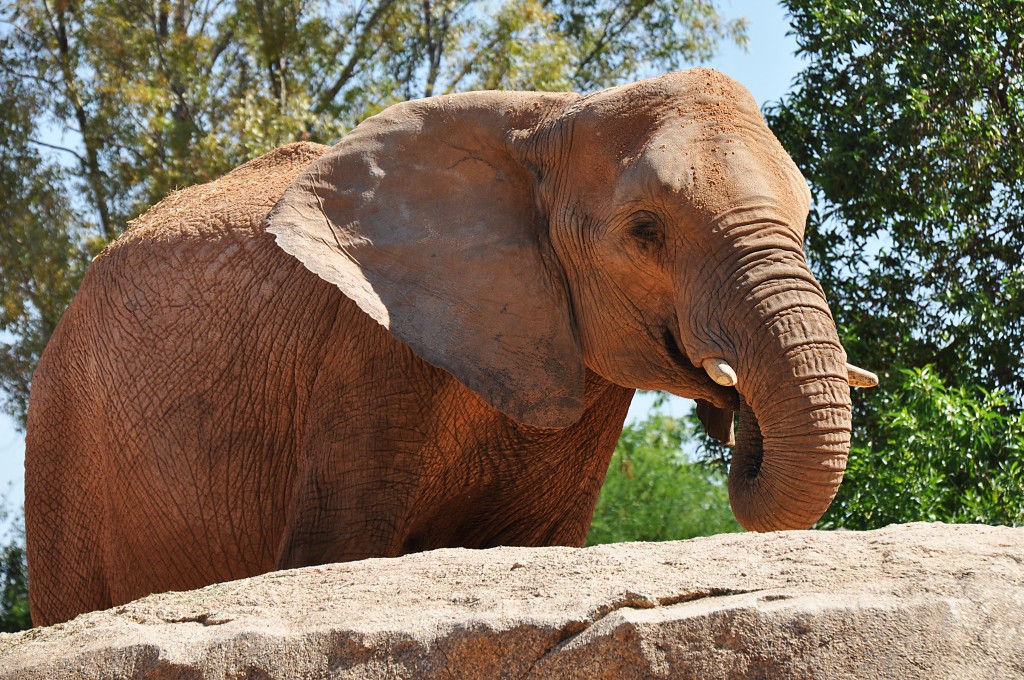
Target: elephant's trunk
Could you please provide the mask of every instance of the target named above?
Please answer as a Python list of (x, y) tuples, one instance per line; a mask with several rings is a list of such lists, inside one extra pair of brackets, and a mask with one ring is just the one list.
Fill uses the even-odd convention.
[(795, 255), (800, 271), (795, 279), (791, 269), (785, 279), (779, 276), (777, 263), (749, 282), (747, 299), (757, 319), (745, 329), (749, 344), (740, 352), (737, 388), (740, 394), (740, 423), (729, 478), (730, 501), (736, 518), (748, 530), (764, 531), (809, 528), (827, 509), (842, 480), (849, 450), (851, 413), (845, 358), (833, 321), (821, 291), (800, 256)]

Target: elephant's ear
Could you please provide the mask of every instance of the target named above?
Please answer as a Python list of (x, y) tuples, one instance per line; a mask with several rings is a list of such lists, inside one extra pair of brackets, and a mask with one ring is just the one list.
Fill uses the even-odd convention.
[(340, 143), (317, 161), (288, 189), (268, 217), (268, 231), (276, 235), (277, 243), (314, 273), (337, 286), (362, 309), (425, 360), (448, 371), (493, 406), (522, 423), (559, 428), (575, 422), (583, 412), (584, 369), (563, 274), (548, 244), (545, 218), (537, 212), (534, 191), (537, 178), (520, 153), (533, 130), (549, 121), (577, 96), (560, 94), (478, 92), (416, 101), (394, 106), (362, 123)]
[(696, 403), (696, 414), (703, 425), (707, 435), (717, 439), (727, 446), (735, 446), (734, 421), (734, 413), (731, 409), (718, 407), (707, 401), (698, 399)]

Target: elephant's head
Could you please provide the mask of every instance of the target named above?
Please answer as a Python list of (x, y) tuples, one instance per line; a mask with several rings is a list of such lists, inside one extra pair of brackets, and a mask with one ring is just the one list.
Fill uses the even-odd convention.
[(810, 195), (800, 173), (765, 124), (749, 92), (719, 73), (698, 68), (588, 95), (480, 92), (402, 103), (366, 121), (316, 163), (286, 192), (268, 219), (279, 245), (324, 279), (332, 282), (424, 359), (450, 372), (493, 406), (526, 424), (558, 428), (576, 421), (584, 408), (584, 366), (620, 386), (663, 390), (700, 400), (698, 412), (712, 434), (731, 440), (734, 409), (741, 417), (729, 484), (734, 513), (748, 530), (807, 528), (824, 513), (842, 480), (850, 439), (849, 367), (823, 294), (803, 258), (802, 242)]

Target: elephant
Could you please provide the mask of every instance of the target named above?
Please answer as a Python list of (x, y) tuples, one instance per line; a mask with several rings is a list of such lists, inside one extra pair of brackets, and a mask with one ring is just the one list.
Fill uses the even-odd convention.
[(749, 91), (717, 71), (695, 68), (587, 94), (480, 91), (403, 102), (365, 120), (332, 148), (302, 141), (274, 150), (209, 183), (176, 191), (149, 210), (95, 258), (34, 373), (27, 427), (25, 520), (34, 624), (44, 626), (161, 591), (185, 590), (276, 570), (452, 547), (582, 545), (634, 390), (662, 390), (693, 399), (710, 434), (735, 444), (728, 484), (732, 508), (741, 525), (756, 532), (809, 527), (826, 511), (843, 477), (851, 436), (850, 383), (871, 383), (872, 375), (848, 364), (825, 296), (803, 257), (804, 227), (811, 199), (807, 183), (765, 123)]

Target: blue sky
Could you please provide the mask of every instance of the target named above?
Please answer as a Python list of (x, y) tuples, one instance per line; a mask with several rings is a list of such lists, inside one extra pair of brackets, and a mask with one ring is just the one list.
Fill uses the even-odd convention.
[[(716, 58), (705, 65), (719, 70), (741, 82), (750, 90), (760, 105), (779, 99), (787, 92), (802, 63), (794, 55), (796, 48), (795, 40), (787, 34), (789, 27), (782, 7), (765, 0), (724, 0), (720, 6), (727, 17), (745, 16), (749, 22), (749, 43), (746, 50), (727, 45)], [(23, 502), (23, 483), (24, 439), (23, 434), (15, 430), (13, 422), (5, 416), (0, 416), (0, 494), (7, 494), (10, 501), (19, 505)], [(638, 395), (630, 411), (630, 419), (638, 418), (648, 411), (654, 399), (654, 395)], [(691, 401), (673, 398), (667, 408), (670, 413), (680, 415), (690, 408)]]

